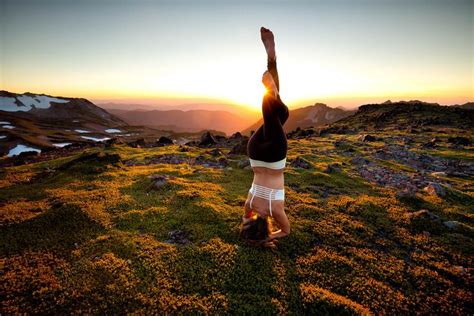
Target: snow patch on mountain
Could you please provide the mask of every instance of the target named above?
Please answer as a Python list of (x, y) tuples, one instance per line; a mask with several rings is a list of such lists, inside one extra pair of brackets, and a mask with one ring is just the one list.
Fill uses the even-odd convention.
[(28, 95), (21, 95), (16, 97), (0, 97), (0, 110), (10, 112), (17, 112), (21, 111), (23, 112), (27, 112), (33, 109), (47, 109), (51, 107), (51, 102), (58, 103), (68, 103), (69, 100), (40, 95), (36, 95), (32, 96)]
[(118, 129), (106, 129), (105, 132), (110, 133), (122, 133), (122, 131)]
[(105, 141), (110, 139), (109, 137), (99, 138), (87, 136), (80, 136), (83, 138), (88, 140), (92, 140), (98, 142), (100, 142)]
[(23, 152), (27, 152), (34, 151), (40, 153), (41, 153), (41, 150), (36, 148), (35, 148), (20, 144), (18, 144), (18, 145), (11, 149), (8, 154), (7, 156), (10, 157), (21, 154)]

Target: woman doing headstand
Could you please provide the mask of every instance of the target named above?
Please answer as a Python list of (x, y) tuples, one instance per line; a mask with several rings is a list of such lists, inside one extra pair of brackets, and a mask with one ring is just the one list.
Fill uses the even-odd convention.
[[(262, 105), (263, 123), (250, 138), (247, 145), (247, 152), (254, 175), (253, 181), (244, 208), (243, 225), (242, 234), (245, 239), (258, 240), (268, 242), (276, 238), (287, 236), (290, 232), (290, 225), (284, 209), (284, 170), (286, 162), (287, 141), (283, 126), (289, 115), (288, 107), (281, 101), (279, 93), (279, 81), (276, 64), (275, 46), (273, 34), (268, 28), (260, 27), (261, 37), (267, 53), (267, 71), (263, 73), (262, 81), (267, 90), (263, 98)], [(269, 217), (273, 218), (280, 229), (272, 233)]]

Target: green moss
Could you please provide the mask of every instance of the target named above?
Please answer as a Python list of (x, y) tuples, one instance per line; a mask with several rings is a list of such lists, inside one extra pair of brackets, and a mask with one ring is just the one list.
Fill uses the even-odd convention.
[[(472, 241), (472, 178), (448, 178), (454, 185), (443, 198), (420, 193), (415, 196), (396, 198), (394, 189), (374, 186), (358, 175), (343, 150), (350, 147), (363, 154), (365, 148), (383, 146), (381, 142), (359, 144), (357, 135), (332, 135), (289, 141), (289, 158), (301, 156), (310, 161), (315, 168), (307, 170), (288, 167), (285, 173), (286, 202), (285, 208), (292, 226), (291, 235), (281, 239), (276, 250), (247, 247), (239, 238), (240, 215), (253, 177), (251, 170), (238, 168), (231, 160), (232, 169), (215, 169), (183, 164), (156, 164), (140, 166), (127, 166), (122, 163), (92, 162), (75, 164), (72, 168), (47, 172), (78, 158), (80, 154), (23, 166), (4, 168), (0, 173), (0, 207), (1, 213), (0, 250), (3, 272), (0, 276), (0, 290), (8, 294), (1, 308), (1, 313), (72, 313), (262, 314), (268, 315), (285, 314), (346, 314), (468, 313), (471, 299), (465, 270), (469, 267), (474, 247)], [(170, 152), (190, 158), (205, 153), (207, 149), (192, 148), (190, 152), (179, 152), (177, 145), (143, 149), (117, 145), (107, 149), (93, 148), (84, 153), (118, 154), (122, 160), (148, 161), (154, 156)], [(425, 222), (410, 221), (405, 214), (425, 208), (442, 219), (460, 221), (458, 228), (450, 229), (441, 224), (432, 227)], [(168, 175), (167, 184), (154, 190), (149, 176), (154, 174)], [(180, 230), (188, 239), (181, 244), (175, 244), (168, 233)], [(340, 164), (340, 171), (326, 173), (327, 164)], [(393, 168), (408, 171), (406, 167), (392, 162), (381, 162)], [(347, 141), (346, 145), (334, 148), (334, 142), (343, 138)], [(455, 151), (455, 155), (464, 156), (465, 150)], [(379, 132), (378, 137), (393, 136)]]

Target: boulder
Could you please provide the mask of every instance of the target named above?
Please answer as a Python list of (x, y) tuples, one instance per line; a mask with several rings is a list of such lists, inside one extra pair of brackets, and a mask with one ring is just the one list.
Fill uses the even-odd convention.
[(361, 156), (357, 156), (351, 159), (351, 163), (355, 165), (369, 165), (371, 163), (370, 160), (367, 159)]
[(457, 136), (458, 137), (449, 137), (447, 141), (452, 144), (463, 146), (470, 146), (472, 143), (470, 139), (469, 138)]
[(205, 153), (211, 154), (209, 155), (213, 156), (214, 156), (214, 157), (223, 155), (223, 153), (217, 148), (215, 148)]
[(447, 227), (451, 229), (455, 229), (455, 228), (459, 227), (460, 223), (461, 222), (455, 221), (446, 221), (442, 223)]
[(227, 167), (228, 165), (228, 160), (224, 157), (222, 157), (218, 159), (218, 161), (219, 165), (223, 167)]
[(412, 188), (405, 188), (401, 190), (396, 192), (396, 198), (400, 200), (408, 199), (412, 199), (416, 198), (416, 189)]
[(427, 210), (423, 209), (418, 211), (412, 212), (407, 214), (407, 216), (409, 219), (422, 218), (429, 219), (434, 221), (438, 221), (440, 217)]
[(341, 165), (339, 164), (328, 164), (327, 167), (324, 172), (329, 173), (340, 172), (341, 170)]
[(199, 143), (200, 147), (201, 146), (215, 145), (217, 142), (216, 138), (208, 131), (201, 135), (201, 139)]
[(248, 140), (246, 139), (242, 139), (239, 143), (233, 146), (229, 153), (229, 154), (236, 155), (246, 155), (247, 153), (247, 148)]
[(56, 169), (62, 171), (67, 170), (76, 165), (80, 163), (87, 162), (99, 163), (110, 164), (114, 165), (121, 161), (120, 155), (116, 154), (103, 153), (101, 152), (94, 153), (82, 155), (77, 158), (63, 164)]
[(226, 137), (222, 135), (215, 135), (214, 137), (216, 140), (218, 142), (227, 140), (227, 137)]
[(40, 153), (36, 151), (24, 151), (26, 152), (22, 152), (16, 157), (19, 159), (21, 159), (31, 157), (35, 157), (40, 155)]
[(361, 141), (366, 142), (370, 142), (377, 141), (377, 138), (374, 136), (367, 134), (363, 135), (361, 135), (358, 140)]
[(152, 189), (158, 190), (166, 184), (168, 183), (168, 176), (164, 175), (157, 174), (149, 176), (149, 177), (152, 181)]
[(236, 139), (241, 139), (243, 137), (241, 133), (239, 132), (235, 132), (237, 133), (232, 134), (229, 139), (233, 140)]
[(188, 238), (188, 234), (185, 231), (177, 229), (175, 230), (173, 230), (168, 233), (168, 240), (165, 240), (166, 243), (169, 243), (183, 245), (189, 244), (190, 242)]
[(435, 195), (440, 197), (444, 197), (446, 194), (446, 192), (445, 187), (437, 183), (431, 182), (427, 185), (427, 186), (423, 188), (423, 192), (424, 191), (431, 195)]
[(161, 136), (157, 142), (157, 145), (160, 146), (170, 145), (173, 144), (173, 140), (172, 139), (165, 136)]
[(422, 144), (422, 148), (427, 149), (435, 148), (436, 147), (436, 143), (434, 142), (430, 142), (432, 141), (428, 142)]
[(243, 159), (238, 162), (238, 167), (241, 168), (245, 168), (245, 167), (250, 165), (250, 163), (249, 159)]
[(298, 157), (292, 161), (291, 164), (292, 167), (307, 169), (311, 169), (312, 167), (311, 163), (306, 160), (306, 159), (299, 157)]
[(141, 148), (146, 147), (146, 143), (144, 138), (140, 138), (136, 140), (128, 143), (129, 146), (135, 148)]
[(183, 152), (187, 152), (191, 149), (187, 146), (185, 145), (180, 145), (178, 149), (178, 151)]

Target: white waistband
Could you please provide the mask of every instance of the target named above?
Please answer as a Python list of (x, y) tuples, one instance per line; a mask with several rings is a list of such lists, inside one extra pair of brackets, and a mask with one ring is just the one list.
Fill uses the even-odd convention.
[(256, 160), (249, 158), (250, 163), (251, 167), (264, 167), (272, 169), (281, 169), (285, 168), (286, 162), (286, 157), (281, 160), (274, 162), (265, 162), (267, 161)]
[(268, 200), (284, 200), (285, 194), (285, 190), (283, 189), (276, 189), (270, 188), (253, 183), (252, 183), (251, 187), (248, 191), (255, 195)]

